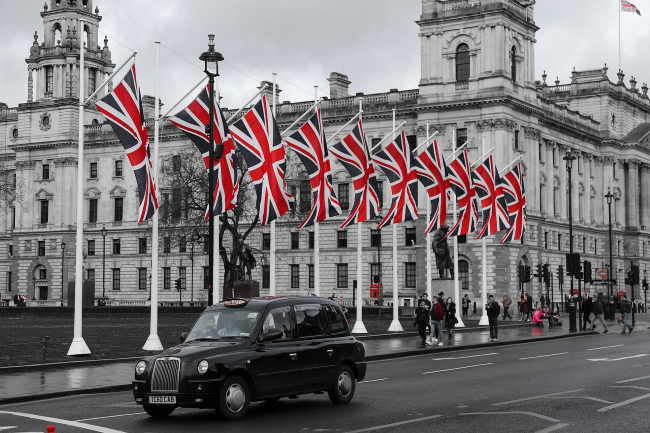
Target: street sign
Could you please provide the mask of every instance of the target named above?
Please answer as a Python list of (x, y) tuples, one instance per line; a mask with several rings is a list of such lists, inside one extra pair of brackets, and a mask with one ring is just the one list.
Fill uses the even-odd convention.
[(372, 283), (370, 287), (370, 298), (379, 298), (380, 296), (380, 284), (378, 283)]
[(609, 273), (607, 268), (596, 268), (596, 279), (599, 280), (608, 280), (609, 278)]

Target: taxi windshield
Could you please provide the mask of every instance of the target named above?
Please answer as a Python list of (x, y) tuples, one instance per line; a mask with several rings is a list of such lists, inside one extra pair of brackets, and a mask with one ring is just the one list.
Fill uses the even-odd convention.
[(224, 338), (244, 338), (249, 337), (254, 330), (258, 319), (259, 312), (244, 308), (225, 308), (205, 312), (201, 315), (188, 335), (186, 341), (189, 342), (193, 340), (216, 340)]

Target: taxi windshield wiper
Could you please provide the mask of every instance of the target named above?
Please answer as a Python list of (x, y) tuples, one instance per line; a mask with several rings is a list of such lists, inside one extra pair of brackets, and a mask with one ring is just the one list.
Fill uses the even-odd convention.
[(187, 342), (204, 341), (217, 341), (221, 339), (221, 337), (202, 337), (200, 338), (196, 338), (189, 340), (185, 341)]

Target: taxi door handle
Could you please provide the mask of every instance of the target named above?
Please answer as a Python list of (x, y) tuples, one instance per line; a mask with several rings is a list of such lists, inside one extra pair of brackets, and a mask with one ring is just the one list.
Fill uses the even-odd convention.
[(333, 354), (334, 353), (334, 349), (327, 349), (326, 351), (329, 356), (331, 357)]
[(289, 356), (291, 360), (296, 360), (297, 358), (297, 353), (290, 353)]

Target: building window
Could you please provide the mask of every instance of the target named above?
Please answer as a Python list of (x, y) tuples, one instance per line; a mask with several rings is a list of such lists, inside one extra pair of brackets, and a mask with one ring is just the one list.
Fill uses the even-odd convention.
[(379, 180), (377, 180), (377, 188), (376, 192), (378, 196), (380, 209), (381, 208), (383, 208), (383, 198), (384, 200), (383, 193), (383, 181)]
[(512, 46), (510, 54), (511, 70), (511, 78), (513, 82), (517, 82), (517, 54), (516, 47)]
[(88, 256), (95, 256), (95, 240), (88, 240), (87, 243), (87, 252)]
[(417, 240), (416, 235), (416, 229), (414, 228), (405, 228), (405, 246), (415, 246)]
[(300, 286), (299, 264), (291, 264), (290, 267), (290, 280), (291, 288), (294, 289), (298, 289)]
[(92, 94), (96, 89), (96, 68), (89, 68), (88, 71), (88, 95)]
[(554, 146), (552, 150), (552, 162), (554, 167), (557, 167), (557, 147)]
[(180, 155), (173, 155), (172, 160), (172, 168), (175, 173), (179, 173), (181, 169), (181, 159)]
[(139, 238), (138, 243), (138, 253), (141, 254), (146, 254), (147, 252), (147, 238)]
[(168, 254), (170, 253), (171, 249), (171, 240), (169, 236), (163, 238), (163, 253)]
[(171, 268), (169, 267), (163, 267), (163, 290), (170, 290), (171, 288)]
[(456, 148), (458, 148), (464, 145), (468, 140), (468, 133), (467, 128), (457, 128), (456, 131)]
[(462, 44), (458, 45), (456, 52), (455, 66), (456, 68), (456, 84), (466, 85), (469, 81), (470, 75), (470, 57), (469, 46), (463, 42)]
[(558, 251), (562, 251), (562, 234), (560, 233), (558, 233), (557, 239), (558, 247)]
[(270, 233), (263, 233), (262, 236), (262, 250), (266, 251), (270, 250), (271, 244), (271, 237)]
[(380, 248), (381, 246), (381, 230), (371, 229), (370, 232), (370, 246), (374, 248)]
[(621, 256), (621, 241), (619, 240), (617, 240), (617, 256)]
[(187, 282), (186, 274), (187, 274), (185, 266), (182, 266), (178, 268), (179, 274), (179, 278), (181, 282), (181, 290), (186, 290), (187, 286), (186, 282)]
[(90, 163), (89, 172), (89, 178), (92, 179), (97, 179), (98, 175), (97, 166), (97, 162), (92, 162)]
[(559, 213), (559, 188), (554, 186), (553, 191), (553, 215), (558, 217)]
[(616, 162), (613, 162), (612, 165), (612, 175), (614, 179), (617, 179), (617, 172), (616, 167), (617, 169)]
[(179, 239), (179, 253), (186, 253), (187, 249), (187, 243), (186, 238), (185, 236), (181, 236)]
[(310, 211), (311, 207), (311, 197), (312, 191), (311, 186), (309, 180), (305, 181), (301, 181), (299, 186), (300, 188), (300, 194), (299, 211), (302, 213), (306, 213)]
[(89, 268), (91, 269), (87, 269), (87, 280), (90, 281), (95, 282), (95, 269)]
[(314, 232), (312, 231), (310, 231), (308, 237), (308, 245), (309, 249), (314, 249), (315, 242), (314, 239)]
[(39, 269), (39, 280), (47, 280), (47, 269), (43, 268)]
[(121, 254), (121, 241), (118, 237), (118, 239), (113, 239), (112, 243), (113, 247), (112, 250), (114, 255), (118, 255)]
[(40, 219), (40, 223), (43, 224), (47, 224), (49, 220), (49, 201), (47, 200), (41, 200), (40, 203), (40, 212), (41, 210)]
[(340, 263), (336, 265), (337, 267), (337, 288), (341, 289), (342, 288), (348, 288), (348, 264), (346, 263)]
[(205, 266), (203, 268), (203, 288), (204, 290), (208, 290), (211, 286), (211, 284), (209, 272), (209, 267)]
[(14, 230), (16, 226), (16, 211), (14, 206), (12, 206), (11, 209), (11, 229)]
[(121, 222), (123, 219), (123, 198), (121, 197), (116, 197), (114, 200), (114, 221), (117, 222)]
[(262, 288), (267, 290), (270, 286), (270, 266), (268, 265), (262, 265)]
[(337, 231), (337, 247), (340, 248), (347, 248), (347, 231), (343, 230), (339, 231)]
[(514, 148), (516, 151), (520, 150), (519, 145), (519, 136), (520, 132), (519, 130), (515, 130), (514, 133)]
[(89, 199), (89, 223), (93, 224), (97, 222), (98, 204), (98, 199)]
[(416, 288), (416, 262), (405, 262), (405, 288)]
[(12, 291), (12, 273), (11, 271), (7, 271), (6, 274), (6, 281), (7, 291), (10, 292)]
[(371, 283), (374, 283), (379, 284), (381, 280), (381, 263), (371, 263), (370, 266), (370, 273)]
[(542, 215), (544, 211), (544, 205), (543, 207), (544, 202), (544, 198), (545, 188), (544, 184), (540, 184), (539, 187), (539, 210)]
[(40, 257), (44, 257), (45, 255), (45, 241), (38, 241), (38, 256)]
[(14, 245), (10, 244), (8, 246), (8, 255), (11, 257), (13, 257), (13, 246)]
[(123, 177), (123, 161), (121, 160), (115, 160), (114, 163), (114, 177)]
[(349, 184), (347, 183), (339, 183), (338, 186), (338, 197), (340, 206), (342, 210), (348, 210), (349, 208)]
[(594, 245), (593, 249), (594, 251), (594, 255), (597, 255), (598, 254), (597, 249), (597, 243), (598, 241), (595, 237), (594, 240)]
[(118, 268), (113, 268), (112, 271), (112, 290), (119, 291), (121, 286), (120, 276), (120, 269)]
[(582, 239), (582, 249), (583, 253), (586, 253), (586, 237), (583, 236)]
[(544, 232), (544, 249), (548, 249), (548, 232)]
[(42, 180), (49, 180), (50, 178), (50, 168), (49, 164), (43, 164), (42, 167)]
[(543, 141), (539, 141), (538, 146), (538, 159), (540, 164), (544, 164), (544, 145)]
[(144, 291), (147, 290), (147, 268), (143, 268), (141, 267), (139, 268), (138, 269), (138, 290)]
[(53, 75), (54, 69), (53, 71), (53, 66), (45, 66), (45, 96), (52, 96), (53, 92), (53, 83), (54, 79)]
[(291, 249), (293, 249), (295, 250), (300, 248), (300, 236), (299, 232), (291, 232)]
[(313, 264), (309, 264), (307, 265), (308, 269), (308, 288), (310, 288), (310, 289), (315, 287), (314, 278), (314, 266)]
[(469, 261), (460, 259), (459, 262), (459, 274), (460, 288), (463, 290), (469, 290)]
[(181, 188), (172, 189), (171, 201), (172, 199), (171, 208), (171, 213), (172, 223), (177, 223), (180, 221), (182, 209), (182, 197), (183, 197)]

